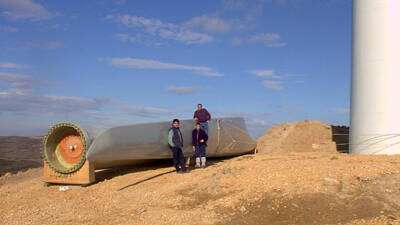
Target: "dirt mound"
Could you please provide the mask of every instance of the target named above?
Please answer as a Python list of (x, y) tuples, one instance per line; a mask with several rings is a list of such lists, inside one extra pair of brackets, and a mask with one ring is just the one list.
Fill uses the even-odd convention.
[(41, 138), (20, 137), (16, 136), (0, 136), (0, 176), (8, 172), (13, 173), (30, 168), (40, 167), (42, 164), (41, 156), (42, 142)]
[(333, 130), (337, 130), (333, 126), (325, 124), (319, 121), (307, 121), (306, 121), (276, 125), (269, 129), (265, 134), (257, 140), (257, 151), (260, 153), (279, 153), (300, 152), (330, 152), (332, 153), (337, 152), (337, 146), (334, 141)]

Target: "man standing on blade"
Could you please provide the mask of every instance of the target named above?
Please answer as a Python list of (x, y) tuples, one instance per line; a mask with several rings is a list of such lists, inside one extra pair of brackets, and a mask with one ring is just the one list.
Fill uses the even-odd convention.
[(172, 123), (172, 127), (169, 131), (168, 138), (168, 143), (172, 151), (173, 155), (173, 159), (174, 167), (176, 168), (176, 172), (180, 173), (187, 172), (185, 165), (183, 151), (182, 152), (183, 146), (183, 138), (182, 134), (180, 130), (180, 122), (178, 119), (174, 119)]
[(200, 123), (201, 128), (208, 134), (208, 123), (211, 118), (211, 116), (209, 112), (205, 109), (201, 103), (200, 102), (197, 106), (197, 110), (194, 113), (194, 117), (193, 117), (196, 121), (196, 122)]
[(199, 122), (197, 122), (195, 127), (192, 132), (192, 143), (195, 154), (196, 159), (195, 162), (195, 166), (196, 168), (201, 167), (205, 168), (206, 164), (206, 149), (208, 137), (207, 133), (202, 129)]

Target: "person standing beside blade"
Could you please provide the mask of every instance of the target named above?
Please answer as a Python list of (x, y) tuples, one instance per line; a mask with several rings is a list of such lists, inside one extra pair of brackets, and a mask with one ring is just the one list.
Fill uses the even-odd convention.
[(174, 119), (172, 123), (172, 127), (169, 131), (168, 138), (168, 143), (172, 151), (174, 167), (176, 168), (176, 172), (181, 173), (186, 172), (186, 170), (182, 148), (183, 148), (183, 136), (180, 130), (180, 122), (178, 119)]
[(211, 118), (211, 116), (209, 112), (205, 109), (201, 103), (200, 102), (197, 106), (197, 110), (194, 113), (194, 117), (193, 117), (196, 121), (196, 122), (200, 123), (201, 128), (208, 134), (208, 123)]
[(196, 159), (195, 160), (195, 166), (196, 168), (201, 167), (205, 168), (206, 164), (206, 149), (208, 137), (207, 133), (202, 129), (200, 124), (201, 123), (197, 122), (195, 127), (192, 132), (192, 143), (195, 154)]

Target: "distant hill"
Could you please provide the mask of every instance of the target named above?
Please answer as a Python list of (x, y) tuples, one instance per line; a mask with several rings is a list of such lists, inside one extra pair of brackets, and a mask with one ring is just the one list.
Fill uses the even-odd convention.
[(42, 141), (41, 137), (30, 137), (8, 136), (0, 136), (0, 176), (8, 172), (14, 173), (18, 171), (42, 166), (41, 153), (42, 145)]

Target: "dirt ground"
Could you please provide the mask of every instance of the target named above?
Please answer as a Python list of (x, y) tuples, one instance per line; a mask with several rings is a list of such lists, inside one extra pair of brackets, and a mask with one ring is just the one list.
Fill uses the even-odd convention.
[(40, 179), (42, 170), (38, 168), (18, 173), (14, 175), (9, 174), (0, 177), (0, 224), (222, 224), (400, 224), (400, 156), (353, 156), (335, 153), (313, 153), (291, 153), (284, 156), (269, 154), (247, 155), (221, 161), (215, 161), (207, 168), (194, 170), (187, 174), (176, 174), (168, 163), (161, 163), (144, 168), (126, 168), (113, 171), (99, 171), (96, 175), (100, 181), (88, 187), (70, 186), (70, 190), (60, 191), (59, 186), (46, 187)]

